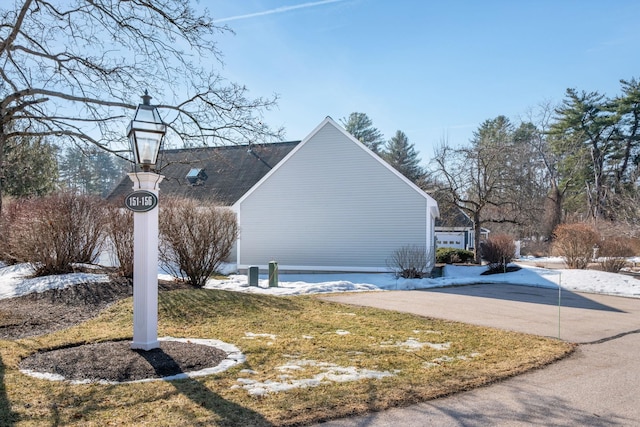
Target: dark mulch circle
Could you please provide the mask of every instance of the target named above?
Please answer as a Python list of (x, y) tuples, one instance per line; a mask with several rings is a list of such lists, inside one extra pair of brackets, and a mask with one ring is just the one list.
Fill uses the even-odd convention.
[(187, 342), (169, 341), (160, 341), (160, 348), (147, 351), (130, 349), (130, 341), (117, 341), (84, 345), (48, 351), (34, 354), (22, 360), (18, 367), (40, 373), (56, 374), (73, 381), (99, 381), (122, 382), (166, 377), (200, 370), (216, 366), (227, 357), (227, 353), (215, 347)]

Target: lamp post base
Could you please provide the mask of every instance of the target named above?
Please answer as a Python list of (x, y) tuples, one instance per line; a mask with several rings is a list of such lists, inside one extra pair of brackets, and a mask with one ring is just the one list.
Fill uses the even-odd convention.
[(136, 350), (142, 350), (147, 351), (159, 348), (159, 341), (155, 340), (157, 341), (149, 342), (134, 342), (136, 341), (131, 342), (131, 349)]

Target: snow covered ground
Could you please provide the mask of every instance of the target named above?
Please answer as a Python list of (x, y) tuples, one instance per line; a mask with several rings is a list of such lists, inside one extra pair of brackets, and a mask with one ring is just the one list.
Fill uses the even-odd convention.
[[(248, 276), (232, 274), (225, 280), (209, 280), (206, 287), (212, 289), (222, 289), (234, 291), (278, 295), (291, 295), (338, 292), (399, 290), (406, 290), (485, 283), (505, 283), (517, 285), (556, 288), (560, 285), (564, 289), (582, 292), (605, 294), (640, 298), (640, 280), (627, 275), (610, 273), (592, 270), (547, 269), (521, 265), (521, 270), (504, 274), (480, 275), (487, 268), (483, 266), (456, 266), (448, 265), (444, 267), (443, 277), (431, 279), (408, 279), (396, 278), (393, 274), (379, 273), (368, 274), (356, 273), (326, 274), (279, 274), (279, 287), (269, 288), (267, 277), (261, 274), (258, 287), (248, 287)], [(0, 298), (8, 298), (55, 288), (63, 288), (84, 282), (106, 282), (109, 278), (103, 274), (77, 273), (37, 278), (29, 278), (33, 271), (28, 265), (20, 264), (12, 266), (0, 266)]]
[(43, 292), (50, 289), (63, 289), (80, 283), (101, 282), (109, 282), (109, 277), (105, 274), (74, 273), (33, 278), (29, 278), (34, 272), (33, 268), (28, 264), (20, 264), (9, 266), (5, 266), (0, 262), (0, 299), (15, 297), (35, 292)]
[(392, 274), (377, 273), (369, 274), (348, 273), (344, 274), (280, 274), (278, 288), (268, 288), (268, 277), (260, 275), (259, 287), (249, 287), (246, 275), (231, 275), (225, 280), (211, 280), (207, 283), (206, 288), (278, 295), (288, 295), (352, 291), (401, 290), (407, 290), (486, 283), (504, 283), (529, 286), (555, 288), (559, 285), (564, 289), (576, 291), (633, 297), (640, 297), (640, 280), (627, 275), (592, 270), (546, 269), (521, 265), (521, 270), (504, 274), (480, 275), (486, 270), (486, 266), (461, 266), (445, 265), (443, 277), (430, 279), (407, 279), (397, 278)]

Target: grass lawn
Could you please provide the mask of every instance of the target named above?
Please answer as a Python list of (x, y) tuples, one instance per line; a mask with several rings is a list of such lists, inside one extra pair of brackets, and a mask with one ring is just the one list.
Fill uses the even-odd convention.
[[(210, 290), (183, 290), (159, 293), (159, 336), (218, 339), (236, 346), (246, 355), (246, 362), (222, 373), (186, 380), (109, 385), (54, 382), (24, 375), (16, 368), (22, 358), (41, 350), (88, 343), (132, 338), (132, 299), (124, 300), (112, 306), (96, 318), (75, 327), (44, 336), (13, 341), (0, 340), (0, 426), (82, 425), (88, 426), (130, 425), (176, 426), (252, 426), (297, 425), (415, 403), (480, 386), (548, 364), (570, 353), (574, 345), (557, 340), (374, 309), (355, 307), (322, 301), (312, 296), (279, 297)], [(360, 379), (345, 381), (354, 376)]]

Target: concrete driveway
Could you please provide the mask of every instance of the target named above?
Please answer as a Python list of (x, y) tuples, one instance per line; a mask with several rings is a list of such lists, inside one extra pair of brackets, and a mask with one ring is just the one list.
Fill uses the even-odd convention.
[(553, 337), (581, 344), (573, 355), (548, 367), (486, 387), (421, 404), (320, 424), (326, 427), (364, 426), (377, 427), (394, 425), (406, 427), (421, 426), (640, 426), (640, 299), (615, 297), (512, 285), (483, 284), (429, 290), (380, 292), (337, 295), (324, 298), (332, 301), (408, 312), (420, 315)]

